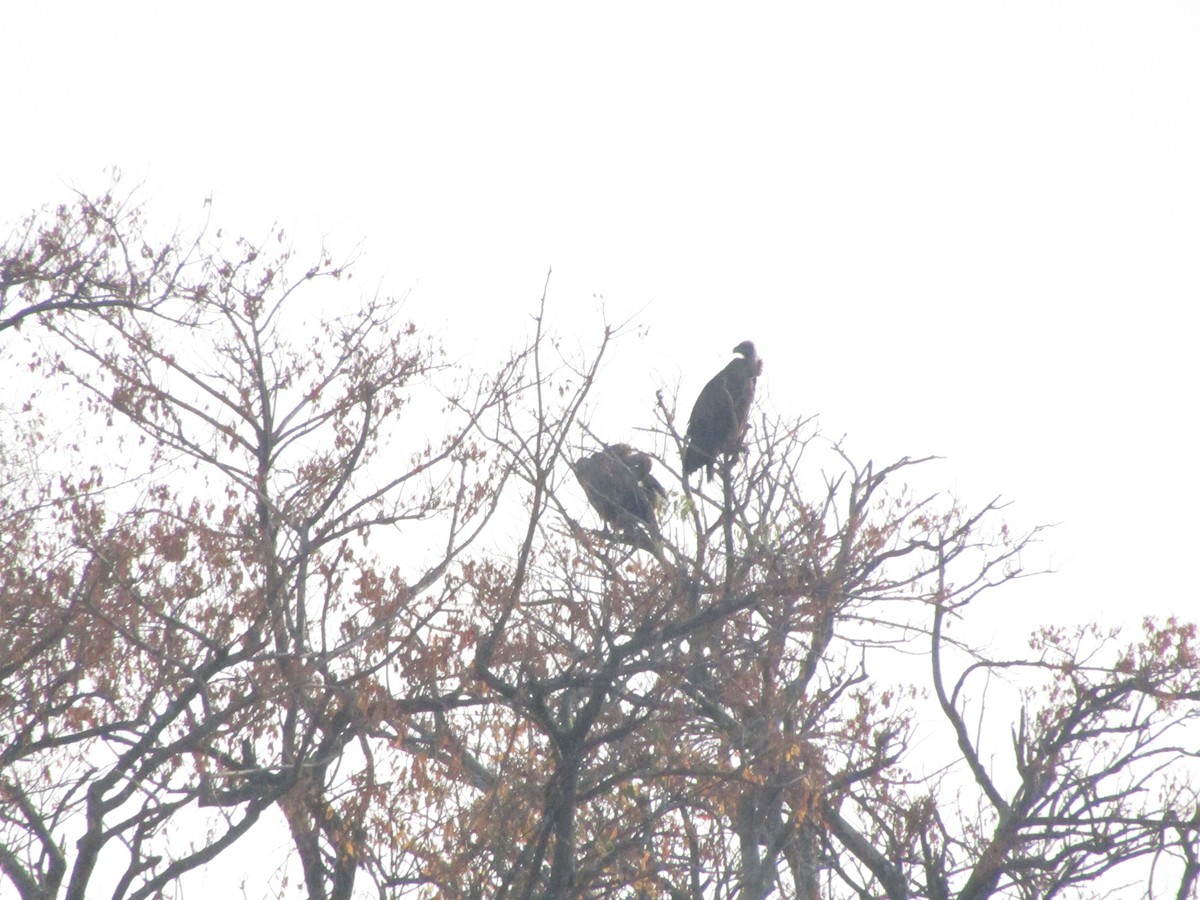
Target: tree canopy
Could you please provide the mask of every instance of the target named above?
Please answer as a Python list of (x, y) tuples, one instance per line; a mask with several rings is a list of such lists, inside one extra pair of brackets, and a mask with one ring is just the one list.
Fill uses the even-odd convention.
[[(21, 898), (183, 896), (191, 879), (249, 846), (275, 895), (321, 898), (903, 898), (1196, 897), (1200, 858), (1195, 719), (1200, 712), (1200, 665), (1193, 622), (1147, 620), (1138, 634), (1036, 622), (1024, 653), (1000, 657), (957, 636), (959, 624), (987, 620), (986, 600), (1026, 573), (1023, 557), (1040, 532), (1011, 533), (996, 502), (974, 508), (908, 487), (926, 459), (867, 462), (822, 435), (818, 423), (751, 411), (744, 449), (727, 454), (712, 482), (682, 480), (683, 423), (665, 392), (629, 398), (629, 434), (596, 434), (590, 400), (612, 341), (632, 339), (610, 326), (575, 356), (550, 332), (544, 292), (528, 340), (486, 371), (456, 365), (388, 296), (359, 300), (346, 263), (325, 252), (301, 260), (280, 231), (259, 242), (206, 233), (153, 240), (141, 205), (117, 187), (30, 215), (0, 247), (0, 335), (6, 384), (0, 470), (0, 884)], [(610, 529), (588, 504), (572, 465), (636, 432), (668, 496), (659, 512)]]

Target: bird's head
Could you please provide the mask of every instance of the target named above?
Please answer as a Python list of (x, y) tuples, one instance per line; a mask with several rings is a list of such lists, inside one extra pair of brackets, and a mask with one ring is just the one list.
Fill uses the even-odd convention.
[(747, 359), (752, 361), (756, 359), (756, 348), (752, 341), (746, 340), (734, 347), (732, 352), (743, 356)]

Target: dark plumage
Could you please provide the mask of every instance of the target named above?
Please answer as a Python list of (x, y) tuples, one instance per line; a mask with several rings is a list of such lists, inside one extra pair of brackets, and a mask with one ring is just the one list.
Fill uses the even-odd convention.
[(689, 420), (683, 457), (684, 479), (702, 467), (706, 468), (707, 478), (711, 481), (718, 456), (729, 454), (735, 457), (740, 452), (758, 377), (762, 370), (762, 361), (757, 357), (754, 344), (745, 340), (732, 350), (739, 355), (707, 383), (696, 400)]
[(624, 444), (607, 445), (602, 451), (581, 458), (571, 465), (590, 502), (606, 523), (621, 530), (627, 530), (638, 525), (648, 527), (653, 534), (657, 532), (657, 510), (666, 496), (666, 491), (650, 473), (651, 457)]

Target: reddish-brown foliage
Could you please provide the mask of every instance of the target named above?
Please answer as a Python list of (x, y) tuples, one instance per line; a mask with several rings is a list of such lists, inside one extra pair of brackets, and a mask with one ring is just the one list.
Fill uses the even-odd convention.
[[(139, 207), (115, 191), (31, 217), (0, 251), (0, 332), (27, 365), (28, 399), (12, 393), (0, 476), (0, 878), (22, 898), (171, 895), (256, 829), (287, 834), (292, 852), (260, 863), (312, 897), (962, 897), (1090, 896), (1115, 875), (1148, 883), (1144, 896), (1195, 892), (1199, 819), (1193, 761), (1199, 694), (1195, 625), (1150, 621), (1135, 639), (1047, 622), (1023, 657), (992, 658), (947, 637), (948, 622), (977, 615), (979, 597), (1015, 579), (1034, 534), (1012, 536), (993, 503), (975, 511), (904, 487), (923, 459), (861, 466), (810, 423), (755, 418), (747, 451), (700, 492), (678, 479), (679, 434), (671, 405), (648, 409), (659, 476), (671, 492), (660, 534), (595, 529), (568, 465), (591, 434), (587, 402), (613, 330), (586, 360), (559, 356), (541, 309), (530, 342), (491, 372), (458, 372), (388, 298), (348, 304), (345, 265), (325, 254), (299, 265), (278, 233), (263, 244), (148, 239)], [(1009, 700), (987, 695), (990, 678), (1015, 686)]]

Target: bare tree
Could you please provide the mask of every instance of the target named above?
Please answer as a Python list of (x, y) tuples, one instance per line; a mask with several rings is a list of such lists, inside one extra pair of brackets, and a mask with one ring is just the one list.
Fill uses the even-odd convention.
[[(476, 416), (507, 389), (504, 372), (458, 404), (465, 412), (440, 435), (404, 429), (409, 404), (442, 402), (429, 383), (439, 368), (436, 353), (387, 299), (304, 329), (294, 321), (310, 295), (344, 275), (328, 256), (298, 268), (285, 248), (272, 259), (262, 247), (240, 240), (233, 255), (204, 255), (153, 304), (88, 306), (88, 316), (55, 316), (58, 281), (21, 268), (26, 283), (47, 286), (48, 298), (30, 303), (47, 336), (42, 369), (72, 377), (83, 397), (81, 415), (145, 472), (119, 490), (100, 492), (105, 465), (86, 478), (68, 477), (40, 503), (56, 509), (50, 535), (25, 534), (6, 548), (6, 620), (31, 636), (2, 659), (11, 729), (3, 750), (9, 834), (0, 863), (24, 896), (85, 896), (101, 859), (126, 858), (113, 896), (157, 895), (190, 868), (211, 862), (274, 804), (289, 824), (309, 896), (348, 897), (367, 849), (363, 828), (376, 791), (371, 737), (383, 723), (453, 704), (454, 686), (440, 682), (433, 661), (441, 651), (428, 632), (448, 602), (442, 576), (494, 510), (491, 474), (469, 438)], [(172, 839), (173, 824), (208, 823), (205, 841)], [(73, 853), (61, 850), (59, 828), (83, 825)], [(34, 511), (13, 507), (14, 525)], [(369, 549), (372, 534), (383, 544), (384, 556)], [(136, 235), (118, 235), (117, 245), (136, 244)], [(74, 759), (66, 773), (49, 762)]]
[(625, 329), (606, 326), (591, 351), (563, 351), (543, 294), (529, 339), (489, 373), (451, 367), (390, 297), (347, 302), (349, 267), (323, 252), (301, 264), (279, 231), (262, 241), (148, 240), (139, 208), (111, 191), (29, 219), (0, 251), (0, 329), (33, 365), (27, 401), (11, 392), (0, 455), (0, 754), (0, 874), (22, 898), (169, 895), (249, 833), (283, 820), (293, 852), (269, 862), (314, 897), (631, 898), (1081, 898), (1137, 882), (1143, 896), (1195, 897), (1200, 855), (1194, 719), (1200, 710), (1195, 625), (1149, 621), (1137, 637), (1044, 623), (1025, 652), (1002, 658), (953, 636), (952, 624), (987, 619), (980, 602), (1018, 579), (1038, 530), (1010, 534), (996, 502), (974, 509), (906, 485), (930, 460), (863, 463), (808, 421), (753, 415), (746, 443), (714, 461), (714, 479), (693, 487), (681, 478), (682, 442), (674, 405), (648, 389), (628, 414), (667, 496), (659, 517), (600, 528), (571, 467), (587, 449), (613, 443), (591, 420), (606, 354)]
[(0, 262), (0, 332), (21, 327), (26, 321), (51, 318), (61, 314), (88, 314), (108, 310), (153, 310), (189, 290), (183, 273), (198, 253), (197, 241), (185, 242), (176, 234), (158, 242), (148, 235), (142, 206), (121, 186), (119, 173), (114, 173), (109, 190), (99, 196), (76, 192), (71, 201), (31, 215), (14, 227), (5, 245), (4, 259)]

